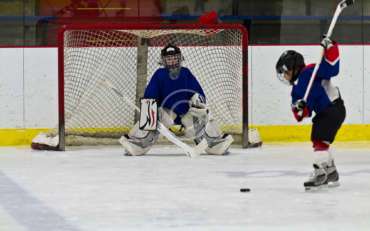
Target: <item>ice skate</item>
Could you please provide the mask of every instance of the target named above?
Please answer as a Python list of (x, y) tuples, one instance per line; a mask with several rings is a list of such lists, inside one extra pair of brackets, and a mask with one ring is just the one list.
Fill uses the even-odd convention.
[(322, 188), (327, 187), (328, 183), (328, 176), (325, 166), (314, 164), (313, 163), (314, 170), (310, 177), (308, 181), (304, 182), (304, 186), (306, 190), (306, 191), (319, 189)]
[(230, 146), (234, 140), (232, 136), (228, 134), (224, 134), (223, 136), (216, 139), (217, 138), (210, 138), (206, 136), (206, 138), (208, 142), (208, 147), (206, 150), (207, 154), (214, 155), (224, 155), (228, 154), (228, 150)]
[(336, 187), (340, 185), (339, 180), (339, 175), (335, 165), (334, 160), (331, 160), (329, 165), (326, 167), (327, 177), (327, 182), (329, 187)]

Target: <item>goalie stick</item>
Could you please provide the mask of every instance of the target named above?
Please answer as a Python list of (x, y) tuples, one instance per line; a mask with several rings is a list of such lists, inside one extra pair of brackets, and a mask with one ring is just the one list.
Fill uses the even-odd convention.
[[(329, 39), (330, 38), (333, 32), (334, 27), (341, 12), (348, 6), (353, 4), (354, 2), (354, 0), (342, 0), (342, 1), (338, 3), (336, 10), (333, 17), (327, 33), (326, 35)], [(306, 102), (311, 89), (319, 67), (321, 63), (322, 59), (324, 55), (325, 49), (323, 46), (320, 55), (320, 57), (316, 63), (308, 85), (303, 99), (305, 103)]]
[[(171, 142), (179, 147), (184, 150), (189, 157), (196, 157), (200, 155), (207, 147), (207, 141), (204, 139), (197, 145), (194, 148), (185, 143), (180, 140), (171, 132), (160, 122), (158, 122), (158, 126), (157, 130), (165, 137)], [(107, 80), (103, 80), (102, 79), (101, 84), (110, 89), (117, 95), (126, 101), (127, 104), (134, 109), (140, 113), (140, 109), (133, 103), (122, 93), (109, 81)]]

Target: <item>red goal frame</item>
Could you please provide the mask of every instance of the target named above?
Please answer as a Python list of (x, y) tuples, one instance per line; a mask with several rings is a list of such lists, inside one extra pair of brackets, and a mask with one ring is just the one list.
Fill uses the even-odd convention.
[(242, 35), (242, 103), (242, 147), (245, 148), (251, 147), (248, 134), (249, 125), (248, 108), (248, 31), (243, 25), (234, 23), (203, 24), (196, 23), (188, 24), (179, 24), (157, 23), (157, 22), (153, 24), (145, 23), (114, 23), (106, 24), (108, 23), (86, 24), (70, 24), (61, 26), (58, 32), (58, 125), (59, 143), (57, 149), (62, 151), (65, 150), (65, 110), (64, 105), (65, 101), (64, 96), (64, 32), (68, 30), (79, 29), (101, 29), (124, 30), (134, 29), (139, 30), (151, 29), (149, 30), (178, 29), (236, 29), (241, 31)]

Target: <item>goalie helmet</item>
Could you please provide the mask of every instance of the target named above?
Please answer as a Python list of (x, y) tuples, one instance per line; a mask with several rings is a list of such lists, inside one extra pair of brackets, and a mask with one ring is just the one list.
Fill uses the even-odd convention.
[(297, 79), (300, 72), (305, 66), (304, 60), (303, 56), (299, 53), (293, 50), (286, 50), (280, 57), (276, 65), (276, 69), (277, 75), (280, 80), (284, 82), (288, 82), (287, 81), (284, 77), (284, 73), (288, 71), (292, 71), (292, 77), (290, 81), (289, 80), (289, 84), (293, 85), (293, 84)]
[(180, 48), (174, 45), (170, 44), (169, 44), (161, 50), (161, 64), (166, 68), (169, 70), (170, 76), (172, 79), (176, 79), (178, 76), (180, 72), (181, 67), (181, 63), (183, 59)]

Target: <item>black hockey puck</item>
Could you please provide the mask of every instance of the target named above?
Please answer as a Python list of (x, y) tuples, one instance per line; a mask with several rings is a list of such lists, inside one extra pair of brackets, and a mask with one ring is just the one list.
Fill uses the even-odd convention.
[(250, 192), (251, 191), (250, 188), (242, 188), (241, 187), (240, 192)]

